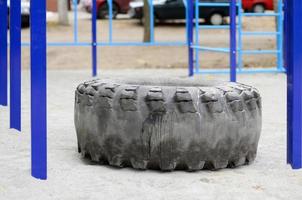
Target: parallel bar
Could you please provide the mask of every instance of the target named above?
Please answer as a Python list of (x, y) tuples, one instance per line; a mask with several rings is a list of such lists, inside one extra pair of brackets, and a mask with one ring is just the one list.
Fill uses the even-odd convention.
[(47, 81), (46, 69), (47, 67), (46, 55), (46, 0), (31, 0), (31, 6), (30, 11), (31, 15), (30, 19), (31, 39), (31, 151), (32, 157), (31, 161), (32, 165), (32, 176), (39, 179), (47, 179), (47, 85), (46, 87)]
[(97, 16), (97, 7), (96, 0), (92, 0), (92, 41), (91, 45), (92, 49), (92, 76), (97, 76), (97, 22), (96, 24)]
[(223, 48), (207, 47), (194, 45), (192, 46), (191, 47), (191, 48), (201, 51), (209, 51), (216, 52), (225, 53), (229, 53), (230, 51), (230, 49), (228, 48)]
[[(209, 3), (211, 2), (207, 3), (205, 2), (201, 2), (197, 4), (199, 5), (197, 6), (210, 7), (225, 7), (230, 6), (230, 3)], [(239, 4), (235, 4), (235, 6), (239, 6)]]
[[(228, 25), (201, 25), (200, 24), (199, 29), (228, 29), (231, 27)], [(238, 26), (237, 27), (238, 29)]]
[(12, 128), (21, 131), (21, 0), (11, 0), (10, 5), (10, 128)]
[(280, 35), (280, 32), (242, 32), (243, 35), (250, 36), (261, 36), (276, 35)]
[[(170, 41), (172, 42), (153, 42), (155, 43), (147, 42), (111, 42), (113, 43), (105, 42), (97, 42), (96, 45), (99, 46), (186, 46), (187, 44), (187, 42), (176, 42)], [(70, 42), (51, 42), (47, 43), (47, 46), (53, 47), (62, 46), (69, 47), (78, 46), (87, 47), (91, 46), (92, 43), (90, 42), (76, 42), (78, 43)], [(30, 45), (30, 43), (25, 42), (20, 44), (25, 47), (29, 47)]]
[(236, 48), (237, 50), (236, 37), (236, 8), (237, 10), (236, 4), (236, 0), (231, 0), (230, 3), (231, 3), (230, 6), (230, 81), (235, 82), (236, 82), (236, 76), (237, 58), (236, 60), (237, 53)]
[[(240, 74), (250, 74), (273, 73), (284, 73), (286, 69), (280, 70), (275, 67), (272, 68), (243, 68), (241, 71), (238, 67), (237, 69), (237, 73)], [(200, 72), (194, 72), (197, 74), (228, 74), (230, 73), (230, 69), (229, 69), (223, 68), (225, 69), (205, 69), (198, 71)]]
[(268, 17), (273, 17), (281, 15), (278, 13), (243, 13), (242, 16), (249, 17), (263, 17), (267, 16)]
[(193, 54), (194, 52), (192, 47), (191, 49), (191, 46), (193, 42), (193, 12), (194, 10), (193, 1), (189, 0), (187, 0), (187, 7), (188, 17), (187, 21), (188, 25), (188, 45), (187, 43), (188, 51), (188, 60), (189, 66), (188, 64), (189, 72), (189, 76), (193, 76), (194, 74), (194, 65)]
[(286, 21), (287, 23), (285, 31), (286, 48), (287, 52), (284, 52), (286, 60), (287, 72), (287, 87), (288, 91), (287, 106), (288, 111), (287, 122), (287, 135), (288, 133), (287, 142), (287, 162), (291, 165), (293, 169), (302, 169), (302, 66), (302, 51), (301, 47), (302, 39), (301, 37), (302, 33), (302, 23), (301, 19), (302, 1), (300, 0), (292, 0), (290, 1), (285, 1), (286, 4), (285, 9)]
[(242, 54), (276, 54), (280, 52), (281, 51), (275, 50), (242, 50)]
[(8, 96), (8, 89), (7, 85), (8, 75), (7, 69), (8, 65), (7, 56), (7, 26), (8, 28), (7, 20), (8, 22), (7, 13), (7, 9), (8, 11), (7, 4), (7, 0), (0, 0), (0, 105), (5, 106), (7, 106)]

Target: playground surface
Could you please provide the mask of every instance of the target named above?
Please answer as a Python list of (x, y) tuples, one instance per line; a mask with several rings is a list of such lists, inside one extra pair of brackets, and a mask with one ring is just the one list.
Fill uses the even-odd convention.
[[(8, 129), (9, 109), (0, 106), (0, 175), (0, 199), (7, 200), (28, 199), (33, 200), (62, 199), (66, 200), (83, 199), (145, 199), (175, 199), (179, 200), (198, 199), (222, 199), (227, 200), (258, 199), (288, 199), (297, 200), (302, 199), (302, 170), (293, 170), (286, 163), (286, 76), (282, 74), (238, 75), (238, 82), (249, 84), (259, 89), (263, 100), (263, 129), (259, 145), (257, 158), (252, 165), (238, 168), (215, 171), (183, 172), (179, 171), (173, 172), (141, 171), (130, 169), (119, 169), (106, 166), (95, 165), (82, 159), (77, 152), (76, 136), (73, 122), (74, 90), (80, 82), (91, 79), (90, 70), (48, 70), (48, 181), (39, 181), (30, 176), (30, 93), (30, 72), (24, 69), (22, 84), (22, 134)], [(174, 77), (186, 77), (188, 72), (184, 69), (125, 69), (121, 70), (110, 70), (100, 71), (101, 77), (147, 77), (156, 75)], [(228, 80), (228, 75), (202, 75), (194, 78)]]

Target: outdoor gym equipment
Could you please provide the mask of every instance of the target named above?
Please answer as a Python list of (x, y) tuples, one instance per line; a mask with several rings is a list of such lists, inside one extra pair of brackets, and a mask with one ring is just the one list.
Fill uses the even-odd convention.
[[(228, 3), (210, 2), (203, 2), (195, 3), (193, 9), (191, 4), (189, 7), (189, 13), (191, 12), (195, 13), (194, 25), (188, 26), (190, 30), (188, 38), (189, 38), (192, 50), (190, 64), (193, 68), (192, 72), (196, 74), (205, 73), (211, 73), (215, 74), (224, 73), (229, 73), (229, 69), (200, 69), (200, 59), (202, 59), (199, 52), (206, 52), (225, 53), (230, 54), (230, 66), (236, 65), (235, 66), (237, 73), (262, 73), (285, 72), (283, 64), (283, 58), (282, 54), (283, 50), (283, 2), (278, 0), (278, 9), (276, 13), (245, 13), (242, 8), (242, 0), (234, 1), (234, 4), (231, 4), (232, 0)], [(230, 9), (233, 9), (233, 12), (230, 12), (231, 17), (230, 18), (230, 25), (220, 25), (216, 26), (200, 25), (199, 14), (199, 7), (204, 6), (230, 6)], [(206, 30), (204, 29), (220, 30), (224, 29), (230, 31), (230, 47), (222, 47), (204, 46), (202, 38), (199, 37), (200, 30)], [(251, 20), (260, 17), (277, 17), (277, 31), (244, 31), (242, 22), (244, 18), (248, 18)], [(276, 66), (271, 68), (245, 68), (243, 59), (245, 55), (271, 55), (276, 57)], [(271, 36), (275, 37), (276, 45), (276, 49), (258, 49), (255, 46), (254, 49), (245, 49), (244, 46), (243, 37), (262, 37), (264, 36)], [(189, 15), (188, 23), (193, 20), (193, 15)], [(237, 53), (236, 58), (231, 56), (234, 54), (235, 49)], [(233, 22), (236, 18), (236, 12), (238, 13), (237, 22)], [(237, 34), (238, 41), (234, 38)]]
[(183, 169), (191, 171), (203, 169), (219, 169), (238, 166), (251, 163), (255, 159), (261, 130), (261, 98), (258, 91), (253, 87), (237, 83), (196, 81), (189, 79), (156, 79), (144, 80), (131, 79), (127, 80), (96, 80), (80, 84), (75, 93), (75, 124), (78, 141), (78, 150), (85, 156), (96, 162), (108, 163), (113, 166), (122, 167), (132, 166), (137, 169), (157, 169), (166, 170)]
[[(47, 125), (46, 118), (46, 31), (46, 0), (31, 0), (31, 41), (30, 45), (31, 49), (31, 102), (32, 146), (32, 175), (37, 178), (44, 179), (47, 177), (46, 140)], [(295, 169), (302, 168), (302, 93), (301, 84), (302, 70), (301, 66), (302, 54), (301, 42), (302, 28), (302, 22), (300, 19), (300, 14), (302, 10), (302, 1), (298, 0), (285, 0), (284, 10), (285, 16), (284, 32), (285, 38), (283, 54), (285, 58), (285, 67), (287, 71), (288, 79), (288, 98), (287, 98), (288, 112), (287, 130), (288, 136), (287, 153), (288, 163)], [(7, 0), (0, 0), (0, 105), (6, 106), (8, 97), (7, 94), (7, 36)], [(96, 49), (94, 46), (102, 44), (96, 43), (96, 38), (93, 39), (91, 43), (82, 43), (77, 41), (77, 31), (74, 36), (76, 43), (47, 43), (51, 46), (58, 46), (62, 45), (69, 46), (90, 46)], [(11, 84), (12, 90), (16, 89), (18, 91), (19, 84)], [(191, 12), (186, 15), (193, 17), (193, 8), (190, 8)], [(19, 51), (11, 51), (15, 54), (14, 56), (19, 57)], [(10, 27), (19, 26), (19, 24), (10, 24)], [(192, 41), (187, 43), (190, 53), (190, 46)], [(95, 16), (92, 21), (95, 26), (96, 19)], [(94, 29), (93, 37), (96, 37), (96, 29)], [(188, 57), (191, 64), (193, 62), (192, 57)], [(234, 8), (234, 2), (233, 0), (230, 7)], [(192, 28), (187, 30), (189, 34), (193, 29)], [(14, 73), (21, 73), (17, 69)], [(18, 28), (16, 34), (20, 34)], [(111, 45), (119, 45), (117, 42)], [(96, 59), (96, 53), (94, 53), (94, 59)], [(152, 45), (149, 43), (141, 45)], [(28, 47), (29, 44), (22, 44)], [(14, 19), (9, 22), (14, 23)], [(20, 12), (18, 9), (13, 11)], [(188, 0), (187, 4), (192, 2)], [(10, 119), (14, 121), (19, 119)], [(230, 17), (234, 17), (233, 13)], [(15, 23), (19, 21), (15, 19)], [(17, 94), (17, 98), (21, 97)], [(93, 0), (94, 4), (95, 7), (95, 0)], [(75, 31), (77, 27), (75, 24)], [(18, 75), (12, 77), (19, 77)]]

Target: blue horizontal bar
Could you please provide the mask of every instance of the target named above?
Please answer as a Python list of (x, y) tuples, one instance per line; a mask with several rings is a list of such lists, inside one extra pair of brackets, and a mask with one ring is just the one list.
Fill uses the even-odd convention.
[(99, 46), (183, 46), (187, 45), (187, 42), (145, 42), (147, 43), (141, 42), (115, 42), (111, 43), (107, 42), (101, 42), (96, 44)]
[[(146, 43), (140, 42), (99, 42), (95, 45), (100, 46), (184, 46), (188, 44), (185, 42), (148, 42)], [(57, 47), (61, 46), (70, 47), (76, 46), (80, 47), (91, 46), (91, 43), (87, 42), (50, 42), (46, 44), (48, 45), (47, 46)], [(31, 43), (25, 42), (21, 44), (23, 45), (21, 46), (28, 47), (29, 47)]]
[(281, 51), (275, 50), (242, 50), (242, 53), (245, 54), (276, 54), (280, 52)]
[(193, 45), (192, 44), (191, 48), (201, 51), (208, 51), (217, 52), (228, 53), (230, 52), (229, 48), (219, 48), (209, 47), (205, 47)]
[[(81, 42), (50, 42), (46, 44), (48, 45), (46, 46), (68, 46), (66, 47), (71, 46), (91, 46), (91, 43)], [(30, 45), (30, 43), (28, 42), (25, 42), (21, 43), (21, 46), (25, 47), (29, 47)]]
[(87, 42), (50, 42), (46, 44), (48, 45), (46, 46), (54, 46), (52, 47), (63, 46), (68, 47), (68, 46), (72, 47), (73, 46), (91, 46), (91, 43)]
[(242, 32), (243, 35), (252, 36), (261, 36), (274, 35), (278, 35), (281, 33), (279, 32)]
[[(198, 3), (198, 6), (211, 7), (209, 6), (223, 7), (230, 6), (230, 3), (209, 3), (211, 2), (207, 3), (205, 2), (202, 2)], [(235, 5), (239, 6), (239, 3), (238, 3)]]
[[(284, 69), (278, 69), (275, 67), (273, 68), (242, 68), (244, 69), (237, 68), (237, 73), (242, 74), (247, 74), (264, 73), (284, 73), (287, 71), (283, 68)], [(230, 72), (230, 70), (225, 68), (226, 69), (206, 69), (195, 71), (196, 74), (229, 74)]]
[(242, 13), (242, 16), (251, 17), (256, 17), (271, 16), (278, 16), (281, 14), (277, 13)]
[[(231, 27), (228, 25), (201, 25), (197, 27), (200, 29), (228, 29)], [(236, 27), (239, 28), (239, 26)]]

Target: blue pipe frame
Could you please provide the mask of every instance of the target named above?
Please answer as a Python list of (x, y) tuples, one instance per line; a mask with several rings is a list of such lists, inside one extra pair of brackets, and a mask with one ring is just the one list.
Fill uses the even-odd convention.
[(47, 47), (46, 42), (46, 0), (30, 0), (31, 4), (30, 11), (31, 15), (30, 20), (30, 32), (31, 44), (30, 48), (31, 62), (31, 173), (33, 177), (44, 180), (47, 179), (47, 73), (47, 56), (46, 51)]
[[(277, 58), (276, 69), (272, 68), (269, 69), (273, 73), (284, 73), (285, 71), (283, 64), (282, 50), (283, 36), (283, 3), (279, 0), (278, 7), (278, 13), (243, 13), (242, 8), (242, 0), (237, 0), (238, 12), (238, 23), (236, 27), (238, 30), (237, 38), (238, 36), (238, 46), (236, 43), (238, 54), (236, 64), (237, 65), (236, 69), (232, 68), (233, 64), (231, 62), (235, 63), (235, 58), (232, 62), (231, 54), (230, 57), (230, 66), (234, 74), (236, 70), (238, 74), (239, 73), (262, 73), (263, 71), (267, 72), (268, 69), (255, 68), (256, 69), (243, 69), (243, 55), (256, 55), (269, 54), (276, 55)], [(233, 38), (232, 40), (232, 32), (237, 31), (232, 27), (232, 19), (236, 19), (231, 17), (230, 17), (231, 21), (229, 26), (227, 25), (219, 25), (213, 26), (203, 25), (199, 25), (199, 6), (229, 6), (232, 10), (232, 0), (230, 0), (229, 3), (209, 3), (201, 2), (195, 5), (195, 37), (193, 36), (195, 39), (194, 43), (191, 45), (194, 50), (195, 56), (195, 60), (193, 61), (195, 70), (193, 72), (197, 74), (202, 73), (221, 73), (226, 71), (218, 69), (214, 70), (201, 70), (199, 66), (199, 51), (204, 51), (220, 53), (226, 53), (230, 54), (232, 47), (233, 49), (232, 45), (237, 41)], [(230, 48), (212, 47), (201, 46), (199, 39), (199, 30), (204, 29), (230, 29)], [(277, 17), (278, 23), (277, 31), (275, 32), (260, 31), (246, 32), (242, 30), (242, 17), (262, 17), (260, 16), (273, 17)], [(276, 42), (277, 50), (272, 49), (270, 50), (247, 50), (243, 49), (243, 44), (242, 40), (243, 36), (255, 36), (259, 37), (264, 36), (276, 36)], [(232, 12), (230, 9), (230, 14), (232, 16)], [(235, 79), (232, 76), (231, 79)]]
[[(47, 58), (46, 51), (47, 47), (46, 38), (46, 0), (31, 0), (31, 28), (30, 26), (31, 44), (30, 48), (31, 54), (31, 136), (32, 174), (33, 177), (44, 180), (47, 179), (47, 99), (47, 92), (46, 88), (47, 80), (47, 76), (46, 71), (47, 67)], [(288, 116), (287, 120), (288, 126), (287, 131), (288, 137), (287, 142), (287, 162), (291, 165), (293, 169), (298, 169), (302, 168), (302, 81), (302, 50), (301, 46), (302, 22), (299, 18), (302, 8), (302, 2), (298, 0), (285, 1), (285, 24), (284, 29), (285, 33), (284, 48), (283, 53), (287, 70), (287, 76), (288, 96), (287, 100), (288, 112)], [(6, 0), (0, 0), (0, 30), (0, 66), (1, 88), (0, 97), (2, 105), (8, 100), (5, 92), (7, 73), (7, 5)], [(193, 55), (191, 45), (193, 41), (193, 8), (192, 1), (187, 1), (188, 14), (187, 29), (187, 42), (189, 53), (189, 62), (193, 63)], [(12, 20), (11, 25), (16, 25), (17, 34), (11, 38), (11, 48), (17, 48), (10, 51), (19, 57), (20, 44), (18, 28), (19, 20)], [(19, 73), (19, 61), (11, 65), (11, 70)], [(93, 46), (97, 47), (96, 39), (96, 35), (92, 37)], [(18, 11), (12, 15), (12, 19), (18, 16)], [(193, 66), (190, 66), (189, 75), (192, 75)], [(230, 29), (236, 29), (233, 21)], [(92, 25), (92, 29), (96, 31), (96, 24)], [(236, 50), (233, 43), (231, 51)], [(15, 89), (19, 85), (10, 85)], [(96, 21), (96, 16), (94, 16), (92, 21)], [(235, 7), (231, 6), (232, 12)], [(270, 72), (270, 70), (264, 71), (262, 72)], [(18, 79), (20, 74), (16, 74)], [(17, 9), (20, 6), (15, 5)], [(225, 69), (225, 72), (231, 72)], [(231, 2), (234, 6), (234, 1)]]
[[(100, 46), (184, 46), (188, 45), (189, 38), (188, 23), (190, 14), (187, 12), (194, 12), (194, 8), (189, 11), (187, 4), (188, 0), (183, 0), (186, 8), (186, 19), (187, 37), (186, 42), (184, 41), (156, 42), (154, 38), (154, 11), (153, 0), (149, 0), (147, 1), (150, 7), (150, 32), (151, 38), (150, 42), (117, 42), (113, 40), (113, 0), (106, 0), (108, 5), (109, 32), (108, 37), (108, 41), (104, 42), (97, 42), (97, 26), (96, 21), (97, 19), (96, 8), (92, 5), (92, 38), (91, 42), (80, 42), (78, 35), (78, 17), (77, 0), (73, 0), (74, 16), (74, 37), (72, 42), (50, 42), (46, 45), (51, 47), (62, 46), (70, 47), (77, 46), (91, 46), (92, 50), (92, 72), (93, 76), (97, 76), (97, 47)], [(237, 28), (238, 28), (238, 45), (237, 49), (238, 53), (238, 61), (237, 65), (241, 73), (247, 73), (250, 69), (246, 70), (242, 70), (242, 55), (249, 54), (278, 54), (278, 68), (277, 72), (284, 72), (285, 71), (282, 65), (282, 45), (282, 31), (274, 32), (242, 32), (241, 28), (242, 16), (279, 16), (279, 27), (282, 27), (282, 15), (280, 9), (282, 10), (282, 4), (279, 5), (279, 14), (273, 13), (243, 13), (239, 11), (239, 16)], [(276, 35), (278, 42), (278, 50), (242, 50), (242, 44), (241, 40), (243, 35), (251, 36), (254, 35), (258, 36), (265, 35)], [(230, 29), (230, 33), (232, 31), (228, 25), (213, 26), (205, 25), (199, 26), (198, 23), (197, 15), (195, 15), (196, 19), (195, 18), (196, 34), (199, 29)], [(194, 3), (194, 1), (189, 5), (195, 4), (195, 12), (198, 14), (198, 6), (229, 6), (231, 3), (222, 3), (204, 2)], [(195, 54), (195, 61), (193, 58), (194, 73), (207, 73), (207, 70), (199, 70), (199, 57), (197, 51)], [(198, 50), (205, 51), (219, 52), (226, 53), (230, 53), (230, 47), (227, 51), (225, 48), (217, 48), (203, 47)], [(262, 69), (257, 70), (252, 69), (252, 73), (262, 73)], [(31, 44), (25, 42), (21, 45), (26, 47)], [(237, 3), (238, 8), (242, 7), (240, 0)], [(198, 34), (195, 35), (195, 41), (198, 41)], [(222, 73), (218, 68), (215, 73)], [(197, 46), (192, 43), (192, 47)], [(239, 70), (237, 69), (232, 71), (234, 72)], [(270, 72), (276, 72), (274, 69)], [(92, 0), (92, 4), (94, 4), (94, 0)], [(190, 65), (188, 67), (190, 71)], [(232, 59), (234, 63), (234, 59)]]
[(10, 87), (10, 128), (15, 129), (21, 132), (21, 0), (12, 0), (10, 3), (10, 30)]
[(302, 33), (302, 22), (300, 18), (302, 10), (302, 0), (286, 0), (285, 3), (285, 28), (284, 26), (285, 36), (284, 50), (285, 63), (287, 70), (287, 125), (287, 162), (291, 165), (293, 169), (302, 169), (302, 66), (302, 46), (301, 48), (302, 41), (301, 37)]
[(8, 102), (8, 88), (7, 84), (8, 78), (8, 71), (7, 66), (8, 68), (7, 47), (8, 43), (7, 42), (8, 37), (7, 35), (8, 19), (7, 12), (8, 8), (7, 4), (7, 0), (0, 0), (0, 105), (5, 106), (7, 106)]

